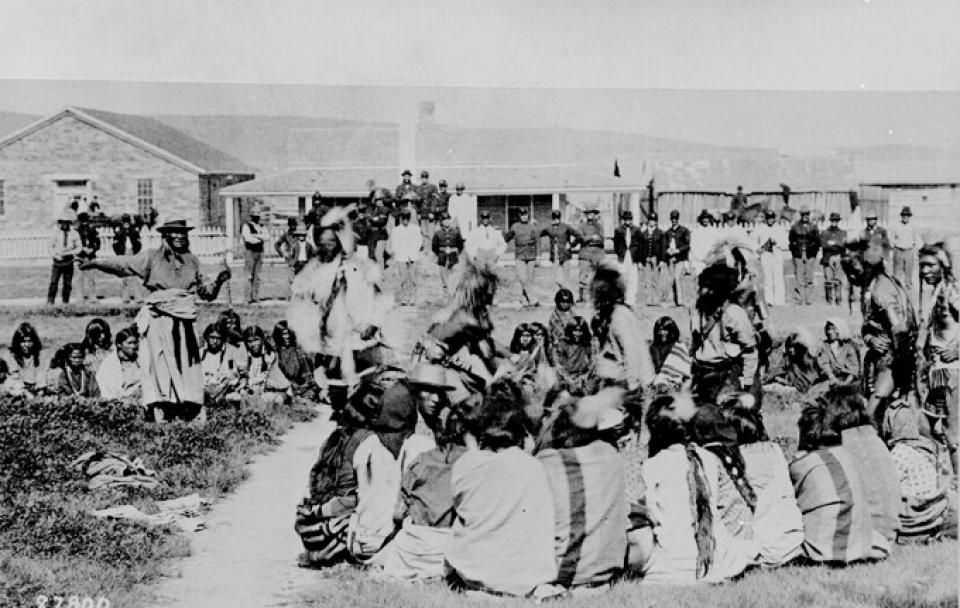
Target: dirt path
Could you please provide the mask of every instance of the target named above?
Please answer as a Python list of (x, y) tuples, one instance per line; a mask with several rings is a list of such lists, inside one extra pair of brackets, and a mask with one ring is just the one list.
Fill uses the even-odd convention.
[(152, 605), (168, 608), (226, 608), (283, 606), (299, 592), (319, 581), (316, 572), (296, 567), (295, 560), (302, 547), (292, 527), (295, 505), (303, 493), (309, 469), (315, 460), (321, 442), (335, 426), (323, 416), (311, 422), (300, 424), (285, 436), (283, 444), (272, 452), (259, 458), (250, 466), (251, 476), (234, 493), (215, 505), (207, 517), (207, 529), (193, 535), (191, 539), (192, 555), (179, 564), (182, 575), (159, 584), (154, 590), (156, 599)]

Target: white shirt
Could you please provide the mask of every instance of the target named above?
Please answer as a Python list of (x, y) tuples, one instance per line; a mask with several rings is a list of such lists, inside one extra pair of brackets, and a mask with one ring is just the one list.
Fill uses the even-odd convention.
[(903, 224), (902, 221), (890, 225), (888, 232), (891, 244), (894, 248), (904, 250), (912, 250), (924, 244), (920, 237), (916, 228), (913, 223)]
[(421, 250), (423, 243), (423, 237), (419, 226), (415, 226), (412, 222), (405, 226), (401, 223), (394, 228), (389, 238), (389, 249), (396, 258), (398, 262), (415, 262), (419, 259)]
[(721, 232), (717, 228), (711, 227), (704, 227), (699, 225), (691, 230), (690, 248), (689, 255), (691, 263), (697, 268), (701, 268), (704, 264), (704, 260), (716, 240), (721, 236)]
[(501, 231), (493, 226), (487, 226), (479, 225), (470, 232), (467, 236), (465, 245), (465, 249), (469, 255), (476, 256), (478, 251), (494, 251), (498, 257), (505, 252), (507, 246)]
[(477, 200), (474, 196), (463, 194), (462, 195), (454, 194), (449, 198), (448, 205), (448, 211), (462, 234), (467, 234), (477, 226)]
[(775, 252), (779, 250), (786, 250), (789, 245), (787, 232), (783, 227), (775, 223), (772, 227), (764, 223), (755, 227), (753, 231), (754, 240), (761, 249), (763, 254), (767, 252), (762, 250), (763, 246), (768, 240), (773, 242)]
[(253, 245), (262, 243), (265, 239), (265, 232), (262, 226), (249, 222), (245, 222), (241, 229), (241, 235), (244, 242)]

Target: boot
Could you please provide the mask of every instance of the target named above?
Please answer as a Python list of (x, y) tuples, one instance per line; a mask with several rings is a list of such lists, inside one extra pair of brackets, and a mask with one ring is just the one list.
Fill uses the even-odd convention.
[(842, 297), (843, 293), (841, 281), (835, 281), (834, 284), (835, 305), (839, 306), (842, 305)]
[(579, 293), (577, 303), (584, 303), (584, 289), (585, 288), (581, 287), (579, 289)]
[(834, 302), (835, 296), (834, 297), (835, 287), (833, 281), (827, 279), (824, 283), (826, 304), (830, 304)]

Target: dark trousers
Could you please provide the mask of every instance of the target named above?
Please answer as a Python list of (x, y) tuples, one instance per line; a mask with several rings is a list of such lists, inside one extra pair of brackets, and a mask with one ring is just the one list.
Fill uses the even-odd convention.
[(65, 305), (69, 303), (72, 286), (72, 282), (74, 267), (72, 262), (68, 264), (63, 264), (53, 263), (50, 281), (48, 289), (47, 300), (47, 304), (54, 304), (56, 297), (58, 287), (58, 283), (62, 280), (62, 301)]
[(254, 302), (258, 301), (260, 281), (260, 274), (262, 266), (263, 251), (254, 251), (247, 249), (245, 253), (245, 269), (249, 277), (249, 295), (248, 302)]

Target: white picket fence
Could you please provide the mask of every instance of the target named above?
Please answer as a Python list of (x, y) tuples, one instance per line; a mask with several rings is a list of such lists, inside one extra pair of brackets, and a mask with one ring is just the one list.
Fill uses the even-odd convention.
[[(50, 259), (50, 246), (54, 233), (51, 231), (43, 233), (0, 233), (0, 263), (6, 264), (24, 262), (32, 262)], [(192, 230), (189, 235), (191, 251), (205, 261), (222, 256), (228, 249), (229, 244), (227, 236), (221, 228), (208, 227)], [(100, 228), (101, 247), (97, 257), (113, 257), (113, 238), (114, 230), (110, 228)], [(159, 233), (144, 228), (141, 232), (141, 238), (144, 248), (157, 248), (161, 241)]]

